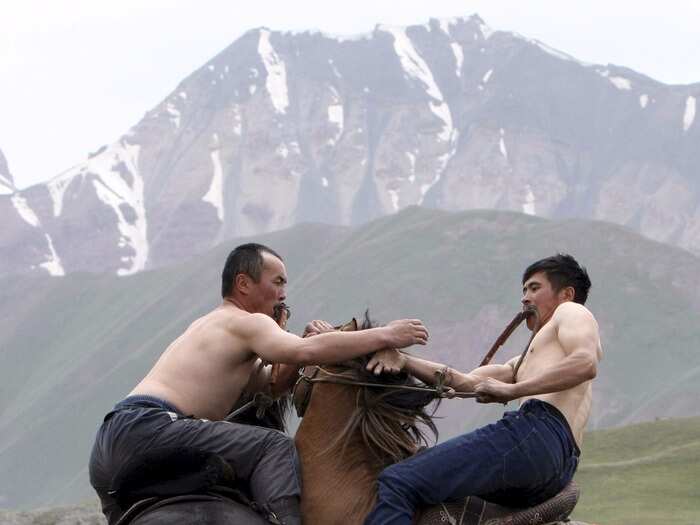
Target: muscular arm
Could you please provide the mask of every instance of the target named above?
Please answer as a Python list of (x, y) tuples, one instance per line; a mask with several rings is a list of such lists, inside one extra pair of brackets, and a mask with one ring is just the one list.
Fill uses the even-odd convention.
[(571, 303), (562, 305), (556, 313), (551, 322), (556, 322), (557, 338), (565, 355), (563, 359), (552, 365), (526, 380), (512, 384), (507, 384), (489, 379), (477, 385), (474, 390), (479, 394), (477, 401), (486, 403), (493, 402), (507, 402), (514, 399), (534, 395), (552, 393), (572, 388), (595, 377), (597, 373), (597, 364), (599, 356), (599, 339), (597, 323), (588, 310), (577, 304)]
[(395, 321), (384, 327), (376, 328), (354, 332), (329, 332), (306, 338), (302, 338), (280, 329), (272, 319), (263, 314), (251, 314), (240, 334), (247, 347), (266, 361), (289, 364), (330, 364), (345, 361), (389, 346), (396, 347), (405, 347), (415, 344), (425, 344), (428, 336), (427, 331), (420, 321), (414, 320)]
[(557, 392), (571, 388), (596, 377), (597, 371), (599, 342), (598, 327), (594, 318), (587, 310), (571, 305), (566, 307), (557, 312), (561, 314), (558, 319), (557, 332), (557, 337), (566, 357), (557, 363), (547, 368), (535, 376), (514, 385), (516, 397), (520, 397)]

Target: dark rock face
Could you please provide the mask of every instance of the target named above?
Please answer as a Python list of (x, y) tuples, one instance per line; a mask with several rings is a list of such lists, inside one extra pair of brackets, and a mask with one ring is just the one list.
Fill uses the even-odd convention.
[[(202, 252), (223, 239), (278, 230), (305, 220), (354, 225), (416, 204), (450, 210), (484, 208), (518, 211), (550, 218), (577, 217), (599, 219), (628, 226), (649, 237), (700, 253), (700, 127), (695, 114), (700, 85), (667, 86), (623, 67), (584, 64), (541, 43), (511, 33), (491, 31), (477, 16), (402, 28), (381, 26), (357, 39), (341, 39), (318, 33), (279, 33), (263, 29), (251, 30), (182, 82), (177, 89), (116, 143), (100, 149), (85, 162), (47, 182), (0, 199), (0, 217), (7, 218), (0, 242), (0, 274), (37, 271), (68, 272), (82, 270), (133, 273)], [(6, 163), (0, 155), (0, 177)]]

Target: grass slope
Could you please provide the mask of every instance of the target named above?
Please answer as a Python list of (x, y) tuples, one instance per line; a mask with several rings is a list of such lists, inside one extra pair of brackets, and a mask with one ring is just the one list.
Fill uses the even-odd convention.
[(700, 521), (700, 418), (695, 417), (645, 423), (614, 429), (595, 431), (585, 437), (583, 461), (575, 478), (582, 488), (582, 496), (573, 515), (579, 519), (593, 521), (608, 525), (655, 525), (667, 523), (677, 525), (697, 525)]

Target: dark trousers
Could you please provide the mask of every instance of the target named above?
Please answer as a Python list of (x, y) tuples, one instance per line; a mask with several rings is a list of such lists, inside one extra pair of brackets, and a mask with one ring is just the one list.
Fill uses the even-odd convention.
[(501, 420), (428, 449), (406, 460), (386, 468), (378, 478), (378, 503), (365, 521), (365, 525), (410, 525), (418, 506), (431, 505), (475, 495), (488, 501), (511, 507), (529, 507), (540, 503), (559, 493), (572, 478), (578, 464), (579, 451), (565, 417), (552, 405), (532, 398), (524, 403), (518, 411), (506, 412)]
[(168, 402), (148, 396), (131, 396), (116, 405), (114, 410), (107, 415), (97, 434), (89, 463), (90, 481), (101, 500), (103, 511), (109, 522), (114, 524), (127, 509), (121, 509), (109, 492), (112, 488), (112, 481), (119, 468), (138, 452), (157, 447), (187, 447), (220, 455), (231, 464), (238, 479), (247, 480), (253, 500), (264, 508), (270, 508), (270, 503), (283, 498), (300, 496), (299, 459), (292, 439), (281, 432), (266, 428), (227, 422), (202, 420), (184, 416)]

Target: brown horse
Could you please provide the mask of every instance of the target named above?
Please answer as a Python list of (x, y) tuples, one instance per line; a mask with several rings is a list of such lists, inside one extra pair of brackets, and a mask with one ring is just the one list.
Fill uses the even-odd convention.
[[(302, 464), (302, 513), (305, 525), (361, 525), (376, 502), (376, 480), (383, 467), (414, 454), (426, 440), (421, 428), (421, 423), (437, 436), (437, 431), (426, 409), (435, 396), (427, 392), (355, 385), (349, 383), (376, 383), (414, 386), (416, 382), (407, 376), (375, 376), (365, 370), (366, 357), (331, 367), (306, 367), (304, 377), (313, 378), (299, 383), (294, 395), (298, 412), (302, 404), (303, 419), (296, 433), (295, 440)], [(413, 521), (422, 525), (434, 524), (488, 525), (509, 524), (554, 523), (567, 517), (577, 501), (578, 489), (573, 483), (560, 494), (533, 509), (509, 509), (472, 497), (458, 503), (451, 503), (426, 509)], [(358, 329), (355, 319), (342, 330)], [(372, 327), (367, 316), (362, 328)]]

